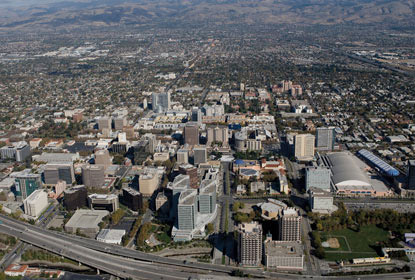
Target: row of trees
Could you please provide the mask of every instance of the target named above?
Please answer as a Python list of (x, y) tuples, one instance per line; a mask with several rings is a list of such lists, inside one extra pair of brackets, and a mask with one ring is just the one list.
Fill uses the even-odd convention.
[(311, 241), (312, 245), (315, 249), (315, 253), (314, 251), (315, 256), (321, 259), (323, 259), (325, 256), (325, 251), (323, 247), (322, 248), (322, 243), (320, 233), (319, 231), (313, 231), (311, 234)]
[(141, 224), (142, 218), (140, 217), (138, 217), (135, 221), (132, 228), (129, 233), (127, 237), (127, 235), (123, 237), (122, 242), (123, 246), (126, 246), (129, 242), (131, 239), (135, 237)]
[(139, 232), (137, 236), (137, 244), (138, 246), (142, 246), (145, 245), (145, 240), (147, 240), (150, 236), (150, 231), (152, 227), (151, 223), (149, 222), (147, 222), (142, 225)]
[(73, 262), (66, 259), (64, 259), (59, 256), (55, 255), (43, 250), (37, 250), (29, 249), (24, 252), (21, 257), (23, 261), (39, 260), (46, 261), (53, 263), (68, 262)]
[(338, 276), (357, 275), (365, 275), (376, 274), (393, 273), (397, 273), (410, 272), (411, 270), (409, 266), (407, 265), (402, 266), (404, 267), (395, 267), (391, 269), (381, 268), (377, 268), (372, 270), (362, 271), (357, 271), (339, 272), (335, 272), (327, 274), (327, 276)]
[(314, 221), (315, 227), (318, 231), (330, 231), (348, 228), (359, 231), (361, 226), (370, 225), (376, 225), (385, 230), (389, 230), (400, 236), (409, 231), (415, 231), (415, 213), (400, 213), (394, 210), (390, 209), (362, 210), (350, 212), (348, 213), (343, 204), (341, 203), (338, 210), (330, 216), (324, 216), (320, 217), (314, 214), (309, 214)]

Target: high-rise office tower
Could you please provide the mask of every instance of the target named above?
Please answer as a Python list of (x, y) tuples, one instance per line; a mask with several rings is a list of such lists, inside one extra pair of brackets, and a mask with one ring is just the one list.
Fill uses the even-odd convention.
[(335, 129), (331, 127), (320, 127), (316, 129), (316, 141), (315, 145), (318, 150), (324, 150), (331, 151), (334, 149), (335, 141)]
[(158, 143), (156, 135), (149, 133), (148, 133), (144, 135), (144, 139), (146, 139), (147, 140), (149, 144), (148, 145), (148, 152), (153, 153), (156, 151), (157, 145)]
[(165, 112), (169, 110), (171, 105), (170, 104), (170, 93), (168, 92), (166, 93), (153, 93), (152, 96), (152, 107), (154, 112), (160, 113)]
[(211, 143), (220, 143), (223, 147), (227, 147), (228, 145), (228, 128), (226, 127), (218, 127), (212, 128), (212, 127), (207, 129), (207, 145), (209, 146), (213, 144)]
[(198, 123), (199, 125), (202, 124), (202, 113), (201, 109), (197, 108), (199, 107), (195, 107), (192, 109), (191, 116), (191, 121), (194, 122)]
[(185, 144), (194, 145), (198, 145), (199, 143), (199, 129), (197, 124), (195, 123), (188, 123), (184, 128), (184, 142)]
[(61, 164), (47, 164), (44, 170), (44, 181), (46, 185), (55, 185), (59, 182), (57, 181), (63, 180), (68, 185), (72, 185), (73, 182), (75, 182), (75, 178), (74, 171), (72, 163), (63, 163)]
[(37, 218), (45, 209), (48, 205), (48, 197), (47, 193), (43, 190), (36, 190), (29, 196), (24, 200), (24, 210), (26, 215)]
[(102, 130), (106, 129), (107, 130), (111, 130), (112, 126), (112, 118), (110, 117), (102, 117), (98, 119), (98, 129), (102, 131)]
[(203, 180), (199, 189), (198, 200), (198, 212), (202, 214), (210, 214), (214, 213), (216, 206), (216, 181), (214, 180)]
[(27, 198), (29, 196), (36, 190), (42, 187), (41, 174), (37, 174), (31, 173), (31, 169), (26, 169), (20, 172), (15, 172), (10, 175), (10, 177), (15, 179), (15, 184), (14, 191), (13, 191), (18, 200), (23, 200)]
[(127, 124), (127, 119), (124, 117), (116, 117), (118, 118), (114, 118), (114, 129), (117, 130), (122, 130)]
[(158, 173), (147, 172), (145, 173), (140, 174), (139, 179), (139, 189), (140, 193), (144, 196), (151, 196), (158, 187), (159, 185), (159, 178), (157, 174)]
[(292, 208), (288, 208), (286, 209), (281, 211), (278, 222), (279, 228), (279, 240), (284, 241), (301, 241), (301, 217), (298, 213), (296, 209)]
[(295, 135), (294, 139), (295, 151), (295, 157), (299, 160), (312, 160), (314, 156), (314, 150), (315, 136), (310, 134), (297, 134), (299, 135)]
[(94, 153), (95, 164), (97, 165), (101, 165), (105, 167), (112, 165), (112, 159), (108, 150), (99, 150)]
[(238, 261), (241, 265), (256, 266), (260, 265), (262, 258), (262, 250), (263, 246), (262, 237), (262, 226), (257, 222), (253, 222), (249, 223), (245, 223), (239, 224), (238, 231), (237, 249), (238, 253)]
[(189, 152), (187, 149), (179, 149), (177, 152), (177, 163), (180, 164), (188, 164)]
[(31, 154), (30, 146), (24, 141), (19, 141), (21, 142), (14, 143), (14, 145), (9, 146), (5, 146), (1, 148), (0, 149), (0, 157), (3, 159), (14, 159), (18, 162), (22, 162), (26, 160)]
[(197, 165), (202, 163), (206, 163), (207, 161), (207, 151), (206, 147), (196, 147), (193, 149), (194, 155), (194, 164)]
[(129, 187), (125, 188), (123, 188), (123, 201), (127, 207), (134, 211), (139, 211), (141, 208), (142, 210), (143, 203), (143, 199), (141, 193)]
[(24, 141), (20, 141), (22, 142), (18, 142), (16, 146), (15, 145), (16, 151), (16, 161), (18, 162), (22, 162), (26, 160), (31, 154), (30, 146)]
[(181, 192), (178, 203), (177, 209), (178, 213), (177, 212), (178, 222), (178, 230), (192, 230), (196, 227), (197, 213), (197, 190), (189, 189)]
[(160, 211), (162, 213), (168, 213), (170, 209), (170, 206), (168, 198), (164, 193), (165, 192), (159, 192), (155, 200), (156, 211)]
[(415, 189), (415, 160), (410, 160), (408, 161), (407, 172), (407, 188), (410, 189)]
[(85, 186), (90, 187), (102, 187), (104, 184), (105, 179), (104, 168), (103, 166), (92, 165), (88, 165), (83, 167), (82, 168), (82, 181)]
[(64, 200), (63, 202), (65, 207), (68, 211), (72, 211), (77, 209), (79, 208), (86, 207), (88, 204), (87, 194), (87, 190), (85, 186), (81, 185), (80, 186), (76, 186), (71, 188), (64, 191)]

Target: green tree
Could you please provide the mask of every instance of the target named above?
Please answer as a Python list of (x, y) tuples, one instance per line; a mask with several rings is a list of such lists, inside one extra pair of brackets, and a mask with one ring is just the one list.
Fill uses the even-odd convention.
[(207, 226), (207, 233), (210, 234), (214, 231), (214, 225), (212, 223), (208, 223)]

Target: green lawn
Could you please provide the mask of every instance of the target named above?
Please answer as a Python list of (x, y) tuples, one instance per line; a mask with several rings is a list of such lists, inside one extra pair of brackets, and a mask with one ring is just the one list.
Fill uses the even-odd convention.
[[(384, 241), (388, 240), (388, 232), (381, 229), (373, 225), (361, 227), (360, 232), (356, 232), (352, 230), (348, 229), (333, 231), (321, 234), (323, 242), (330, 237), (334, 237), (338, 238), (340, 244), (340, 248), (336, 249), (325, 248), (325, 259), (332, 261), (344, 259), (344, 260), (348, 259), (364, 257), (373, 257), (378, 256), (375, 250), (369, 246), (377, 245), (375, 244), (380, 241)], [(349, 251), (348, 247), (346, 243), (346, 239), (350, 247), (352, 253), (342, 253), (336, 251)]]

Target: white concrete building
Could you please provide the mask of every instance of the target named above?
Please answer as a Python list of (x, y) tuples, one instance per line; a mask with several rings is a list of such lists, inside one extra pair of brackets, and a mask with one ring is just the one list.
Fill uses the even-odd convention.
[(45, 209), (48, 205), (48, 197), (46, 192), (42, 190), (38, 189), (40, 190), (35, 190), (31, 195), (24, 200), (24, 208), (25, 214), (34, 218), (37, 218)]

